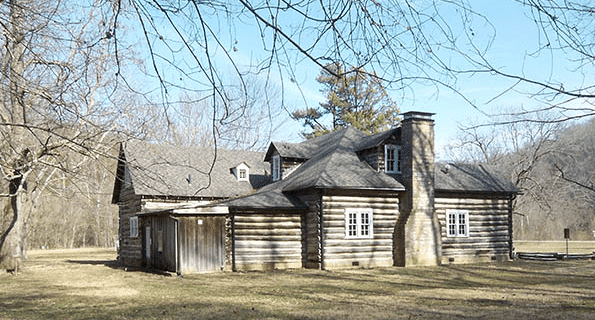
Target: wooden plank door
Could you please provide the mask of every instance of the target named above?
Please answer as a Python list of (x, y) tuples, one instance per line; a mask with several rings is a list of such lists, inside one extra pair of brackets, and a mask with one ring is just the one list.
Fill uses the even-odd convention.
[(188, 217), (180, 218), (180, 237), (179, 248), (180, 272), (185, 273), (203, 273), (219, 271), (225, 266), (225, 217), (215, 216), (201, 216), (197, 217)]

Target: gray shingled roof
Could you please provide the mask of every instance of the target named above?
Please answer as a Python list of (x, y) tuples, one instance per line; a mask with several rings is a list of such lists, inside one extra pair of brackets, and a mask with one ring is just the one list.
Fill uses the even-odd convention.
[(306, 146), (300, 145), (294, 146), (294, 150), (307, 150), (316, 145), (317, 152), (287, 177), (282, 180), (266, 186), (254, 194), (221, 203), (221, 205), (227, 205), (231, 207), (258, 207), (293, 208), (304, 207), (305, 205), (292, 196), (290, 192), (312, 188), (345, 189), (351, 189), (360, 190), (367, 189), (403, 191), (404, 187), (394, 178), (375, 170), (365, 162), (361, 161), (355, 152), (356, 147), (366, 135), (350, 127), (324, 136), (331, 136), (333, 139), (319, 139), (313, 142), (309, 140), (302, 142)]
[(356, 146), (356, 151), (361, 151), (370, 148), (379, 146), (383, 144), (388, 138), (394, 134), (400, 137), (400, 133), (401, 127), (396, 127), (385, 131), (372, 135), (364, 137)]
[[(259, 152), (216, 149), (216, 161), (212, 164), (215, 157), (215, 150), (211, 148), (186, 147), (151, 144), (134, 140), (123, 143), (124, 156), (129, 165), (132, 182), (136, 195), (158, 196), (227, 198), (245, 194), (263, 186), (267, 181), (265, 170), (270, 171), (268, 163), (263, 162), (263, 153)], [(247, 163), (250, 169), (249, 181), (238, 181), (231, 169), (243, 162)]]
[(518, 193), (519, 189), (506, 177), (494, 168), (486, 165), (478, 164), (448, 163), (436, 163), (435, 186), (435, 191), (450, 192), (476, 192), (483, 193), (487, 192), (494, 193)]
[(353, 143), (352, 147), (362, 139), (368, 136), (367, 135), (357, 130), (347, 126), (347, 128), (310, 139), (304, 141), (300, 143), (292, 143), (272, 142), (266, 153), (265, 161), (269, 160), (274, 150), (278, 152), (281, 157), (287, 158), (310, 159), (323, 150), (333, 146), (340, 141), (347, 143), (347, 139)]
[(285, 191), (292, 191), (310, 188), (345, 189), (355, 189), (404, 190), (404, 187), (394, 178), (389, 176), (382, 172), (378, 172), (365, 162), (361, 161), (353, 151), (345, 148), (337, 148), (319, 157), (314, 158), (305, 163), (287, 178), (289, 181), (283, 189)]

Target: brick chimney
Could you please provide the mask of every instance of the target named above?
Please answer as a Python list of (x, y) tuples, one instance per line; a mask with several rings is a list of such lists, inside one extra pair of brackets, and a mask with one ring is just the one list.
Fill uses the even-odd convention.
[(401, 202), (401, 213), (396, 227), (395, 242), (395, 264), (401, 266), (439, 265), (440, 255), (440, 230), (434, 207), (434, 173), (435, 167), (434, 144), (434, 126), (433, 113), (411, 111), (403, 114), (403, 119), (401, 123), (402, 177), (402, 182), (406, 190)]

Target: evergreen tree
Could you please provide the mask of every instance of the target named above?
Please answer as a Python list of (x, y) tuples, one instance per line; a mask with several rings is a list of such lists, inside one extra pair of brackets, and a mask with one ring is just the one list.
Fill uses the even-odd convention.
[[(313, 132), (303, 132), (304, 137), (309, 138), (350, 126), (367, 133), (376, 133), (394, 126), (398, 120), (399, 111), (395, 103), (389, 96), (378, 78), (360, 68), (353, 67), (347, 71), (340, 63), (327, 64), (316, 79), (325, 87), (320, 91), (326, 94), (326, 101), (322, 102), (317, 108), (309, 108), (298, 110), (293, 113), (294, 118), (304, 122), (304, 126), (309, 128)], [(331, 125), (326, 125), (322, 119), (326, 115), (331, 115)]]

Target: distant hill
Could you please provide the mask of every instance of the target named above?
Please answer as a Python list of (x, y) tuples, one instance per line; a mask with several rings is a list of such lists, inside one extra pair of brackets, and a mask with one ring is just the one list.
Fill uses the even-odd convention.
[(595, 218), (595, 118), (588, 121), (573, 125), (557, 133), (540, 151), (544, 154), (533, 166), (525, 184), (524, 194), (519, 196), (515, 208), (514, 222), (514, 239), (533, 240), (559, 240), (564, 239), (563, 228), (570, 228), (571, 240), (594, 240)]

